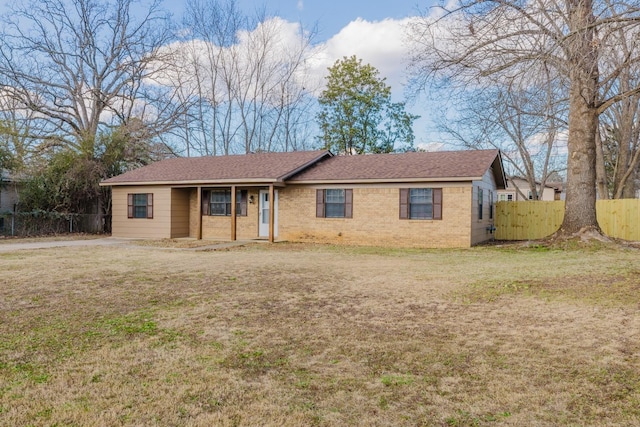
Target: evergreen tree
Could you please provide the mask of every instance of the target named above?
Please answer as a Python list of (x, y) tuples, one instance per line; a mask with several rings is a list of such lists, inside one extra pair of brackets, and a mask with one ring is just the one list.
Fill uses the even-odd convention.
[(337, 61), (329, 70), (326, 87), (319, 99), (321, 110), (317, 117), (318, 122), (322, 133), (319, 138), (324, 148), (340, 154), (387, 153), (395, 150), (412, 149), (414, 137), (412, 127), (413, 121), (418, 117), (405, 112), (405, 103), (391, 103), (391, 88), (385, 82), (386, 78), (380, 78), (378, 70), (369, 64), (364, 64), (354, 56)]

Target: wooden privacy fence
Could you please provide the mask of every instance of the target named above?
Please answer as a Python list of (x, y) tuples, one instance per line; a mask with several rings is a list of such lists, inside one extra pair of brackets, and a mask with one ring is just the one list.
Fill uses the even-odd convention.
[(496, 229), (495, 236), (497, 240), (527, 240), (544, 238), (558, 230), (562, 222), (564, 215), (564, 201), (558, 201), (545, 202), (539, 201), (529, 201), (509, 202), (497, 202), (496, 209), (495, 225)]
[[(539, 239), (549, 236), (559, 229), (562, 223), (564, 215), (564, 201), (521, 201), (519, 202), (497, 202), (495, 222), (496, 229), (495, 236), (496, 240), (526, 240)], [(598, 222), (603, 232), (608, 236), (627, 240), (640, 241), (640, 199), (620, 199), (618, 200), (598, 200), (596, 204)]]
[(610, 237), (633, 241), (640, 241), (640, 199), (619, 199), (617, 200), (599, 200), (596, 204), (598, 222), (603, 232)]

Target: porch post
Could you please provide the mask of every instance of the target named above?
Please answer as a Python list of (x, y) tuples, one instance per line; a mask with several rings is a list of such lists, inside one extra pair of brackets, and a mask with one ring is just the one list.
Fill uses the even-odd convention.
[(236, 186), (232, 184), (231, 189), (231, 241), (235, 241), (236, 239), (236, 219), (237, 221), (236, 214)]
[(202, 187), (198, 185), (197, 190), (197, 210), (198, 214), (196, 216), (196, 222), (197, 220), (196, 229), (196, 237), (197, 241), (202, 239), (202, 214), (203, 216), (202, 207)]
[(275, 193), (274, 186), (272, 183), (269, 187), (269, 242), (272, 243), (274, 242), (274, 235), (275, 203)]

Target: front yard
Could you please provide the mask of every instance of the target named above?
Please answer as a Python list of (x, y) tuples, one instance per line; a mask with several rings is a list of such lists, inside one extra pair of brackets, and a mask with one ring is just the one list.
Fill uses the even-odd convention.
[(196, 251), (151, 245), (70, 248), (0, 253), (0, 425), (69, 426), (168, 425), (183, 426), (420, 425), (431, 426), (640, 425), (640, 250), (609, 247), (558, 249), (512, 246), (428, 251), (285, 244), (258, 244), (218, 251)]

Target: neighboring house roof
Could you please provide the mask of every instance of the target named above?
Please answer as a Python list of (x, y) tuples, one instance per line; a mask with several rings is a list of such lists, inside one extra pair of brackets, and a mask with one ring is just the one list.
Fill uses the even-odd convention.
[[(564, 184), (561, 182), (546, 182), (544, 186), (545, 188), (549, 188), (553, 189), (557, 192), (561, 192), (563, 188)], [(506, 178), (508, 182), (520, 181), (524, 183), (528, 187), (529, 185), (528, 180), (525, 178), (518, 176), (510, 176)], [(541, 185), (541, 182), (536, 180), (536, 182), (535, 180), (536, 185)]]
[(18, 184), (24, 181), (25, 180), (24, 176), (15, 175), (10, 172), (6, 170), (0, 170), (0, 181), (6, 184), (12, 184), (10, 183)]
[(505, 188), (506, 181), (499, 150), (474, 150), (467, 151), (418, 152), (345, 156), (338, 156), (325, 159), (308, 168), (291, 178), (290, 182), (373, 181), (398, 181), (415, 180), (419, 181), (450, 180), (454, 181), (482, 179), (489, 168), (493, 167), (497, 188)]
[(103, 181), (101, 185), (228, 183), (274, 183), (286, 181), (294, 183), (360, 182), (443, 181), (457, 181), (480, 180), (491, 167), (498, 188), (505, 188), (506, 181), (499, 150), (475, 150), (473, 151), (421, 152), (343, 156), (333, 156), (329, 151), (309, 151), (268, 153), (190, 158), (176, 158), (164, 160)]
[(326, 157), (333, 156), (327, 151), (299, 151), (295, 152), (261, 153), (242, 155), (214, 156), (191, 158), (175, 158), (163, 160), (103, 181), (101, 185), (163, 184), (163, 183), (184, 184), (222, 182), (226, 183), (239, 182), (274, 183), (283, 181), (300, 170)]

